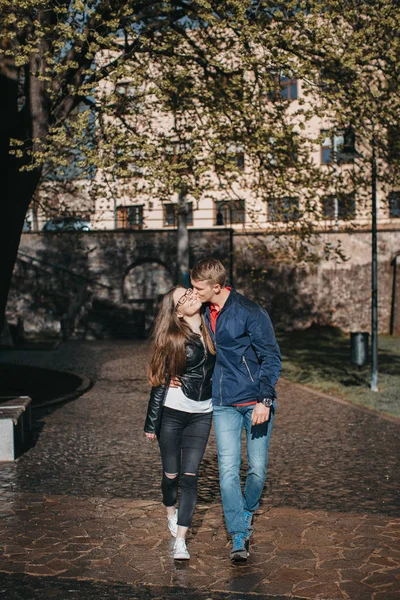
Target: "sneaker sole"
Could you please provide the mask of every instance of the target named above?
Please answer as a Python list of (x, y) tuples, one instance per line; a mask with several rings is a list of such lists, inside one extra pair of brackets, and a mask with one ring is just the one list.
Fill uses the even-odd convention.
[(176, 554), (178, 555), (174, 555), (174, 560), (189, 560), (190, 558), (191, 557), (186, 555), (180, 554)]
[(232, 551), (230, 555), (231, 560), (234, 562), (246, 562), (249, 556), (250, 556), (249, 547), (249, 542), (248, 538), (245, 542), (245, 546), (244, 548), (234, 552)]
[(249, 554), (250, 553), (246, 550), (242, 550), (238, 551), (233, 553), (231, 553), (230, 557), (233, 563), (234, 562), (247, 562)]

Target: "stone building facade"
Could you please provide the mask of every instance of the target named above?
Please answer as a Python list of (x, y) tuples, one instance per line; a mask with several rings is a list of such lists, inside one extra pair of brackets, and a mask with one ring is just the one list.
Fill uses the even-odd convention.
[[(39, 205), (31, 205), (27, 226), (36, 232), (46, 226), (46, 221), (69, 215), (88, 224), (92, 230), (171, 230), (177, 227), (179, 216), (179, 191), (163, 197), (149, 185), (142, 167), (136, 168), (132, 157), (130, 177), (116, 177), (113, 172), (99, 169), (94, 179), (77, 179), (74, 169), (63, 183), (44, 182), (38, 192)], [(296, 222), (297, 209), (306, 213), (306, 190), (299, 188), (294, 194), (284, 187), (278, 198), (268, 196), (266, 189), (260, 198), (251, 182), (255, 174), (244, 152), (233, 146), (227, 154), (229, 161), (235, 165), (235, 182), (229, 185), (218, 183), (217, 167), (209, 166), (209, 185), (200, 198), (186, 196), (187, 226), (192, 230), (231, 227), (238, 232), (267, 233), (286, 227), (288, 220)], [(303, 123), (308, 138), (316, 141), (308, 147), (310, 163), (317, 167), (321, 173), (330, 173), (330, 188), (319, 189), (317, 207), (313, 211), (312, 219), (325, 229), (346, 230), (350, 223), (358, 228), (371, 227), (371, 208), (369, 199), (371, 173), (367, 170), (364, 174), (364, 189), (350, 190), (345, 194), (334, 191), (338, 180), (359, 170), (352, 159), (346, 160), (342, 151), (345, 145), (345, 132), (337, 132), (328, 115), (323, 117), (314, 115)], [(379, 223), (388, 228), (400, 226), (400, 190), (383, 184), (378, 175), (377, 188), (377, 214)], [(287, 103), (286, 109), (296, 127), (300, 125), (299, 109), (304, 105), (312, 109), (319, 99), (309, 97), (304, 91), (304, 84), (301, 80), (284, 78), (280, 83), (282, 97)], [(155, 114), (153, 105), (147, 119), (156, 121), (161, 131), (169, 131), (172, 126), (171, 115)], [(129, 92), (129, 83), (114, 84), (103, 82), (106, 89), (117, 88)], [(381, 163), (378, 172), (388, 171), (388, 165)], [(167, 155), (165, 160), (173, 162), (177, 155)], [(364, 141), (360, 139), (356, 143), (361, 151)]]

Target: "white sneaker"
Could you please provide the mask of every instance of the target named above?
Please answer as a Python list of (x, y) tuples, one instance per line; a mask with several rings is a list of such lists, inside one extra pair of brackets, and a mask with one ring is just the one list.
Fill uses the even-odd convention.
[(175, 560), (186, 560), (190, 559), (190, 555), (187, 549), (185, 541), (183, 538), (177, 538), (175, 543), (174, 545), (173, 556)]
[(178, 526), (177, 523), (178, 515), (178, 511), (176, 510), (174, 515), (172, 516), (168, 516), (168, 527), (172, 536), (175, 537), (177, 536), (177, 530)]

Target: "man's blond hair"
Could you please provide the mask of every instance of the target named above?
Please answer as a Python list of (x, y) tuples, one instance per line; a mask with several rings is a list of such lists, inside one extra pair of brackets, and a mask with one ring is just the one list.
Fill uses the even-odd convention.
[(197, 262), (191, 271), (191, 279), (195, 281), (207, 281), (214, 285), (218, 283), (221, 287), (225, 287), (226, 279), (226, 271), (223, 265), (220, 261), (216, 259), (211, 258), (209, 259), (205, 259)]

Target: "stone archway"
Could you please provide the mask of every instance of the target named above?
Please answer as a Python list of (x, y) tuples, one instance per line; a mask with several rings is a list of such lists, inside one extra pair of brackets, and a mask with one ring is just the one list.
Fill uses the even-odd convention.
[(168, 269), (160, 262), (153, 260), (143, 261), (132, 266), (125, 276), (123, 284), (123, 292), (124, 304), (130, 304), (137, 311), (142, 311), (145, 335), (150, 330), (157, 312), (159, 298), (169, 290), (174, 284), (172, 276)]
[(156, 299), (161, 295), (167, 292), (174, 284), (171, 274), (168, 270), (162, 263), (150, 260), (142, 262), (132, 266), (129, 270), (124, 279), (123, 286), (123, 296), (125, 302), (133, 302), (138, 303)]

